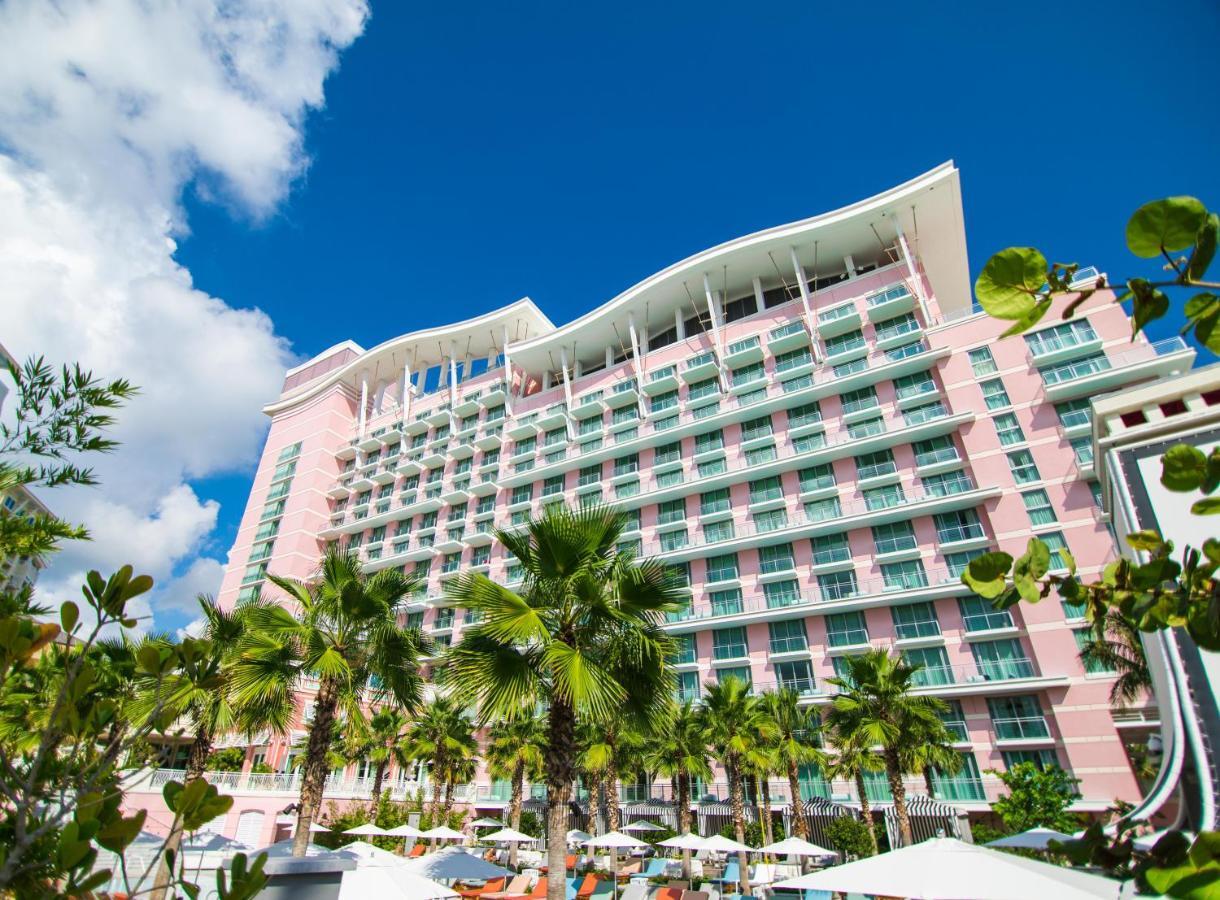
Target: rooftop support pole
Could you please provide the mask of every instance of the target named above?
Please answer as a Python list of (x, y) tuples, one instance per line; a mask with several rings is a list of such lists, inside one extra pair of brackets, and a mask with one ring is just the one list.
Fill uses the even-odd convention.
[(401, 404), (403, 411), (403, 417), (405, 423), (410, 417), (414, 388), (411, 379), (412, 375), (410, 362), (404, 362), (403, 371), (403, 381), (401, 397)]
[(904, 234), (898, 213), (891, 216), (894, 225), (897, 238), (909, 275), (908, 281), (919, 303), (925, 325), (931, 325), (929, 313), (921, 276)]
[(560, 355), (561, 369), (566, 406), (570, 417), (571, 411), (573, 407), (573, 401), (566, 348), (561, 346), (560, 349)]
[(509, 345), (509, 331), (506, 323), (502, 330), (503, 380), (503, 387), (505, 394), (505, 418), (511, 418), (512, 414), (511, 400), (512, 396), (512, 375)]
[(713, 332), (713, 342), (722, 386), (727, 388), (727, 384), (723, 361), (724, 353), (723, 338), (721, 330), (720, 318), (714, 295), (711, 288), (708, 274), (704, 272), (703, 277), (703, 284)]
[(368, 373), (366, 369), (360, 376), (361, 380), (360, 403), (358, 413), (358, 434), (360, 438), (364, 438), (367, 420), (368, 386)]
[(642, 417), (643, 415), (643, 390), (644, 378), (643, 363), (641, 357), (641, 345), (635, 323), (634, 313), (629, 313), (628, 320), (628, 326), (629, 338), (631, 343), (633, 368), (636, 374), (638, 403)]
[(807, 327), (811, 336), (815, 358), (819, 362), (821, 362), (821, 350), (818, 340), (816, 321), (813, 314), (811, 298), (809, 293), (808, 286), (803, 269), (800, 263), (795, 246), (790, 246), (790, 255), (806, 321)]
[(457, 383), (456, 342), (451, 340), (450, 345), (448, 364), (449, 380), (450, 413), (452, 417), (452, 408), (457, 404)]

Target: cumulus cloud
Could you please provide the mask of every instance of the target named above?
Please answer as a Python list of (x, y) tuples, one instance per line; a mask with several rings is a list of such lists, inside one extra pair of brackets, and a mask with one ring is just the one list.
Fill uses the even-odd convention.
[(149, 598), (154, 610), (190, 611), (195, 592), (218, 589), (220, 562), (202, 555), (217, 521), (219, 506), (190, 487), (190, 479), (249, 468), (260, 447), (267, 425), (258, 408), (278, 391), (283, 370), (297, 359), (262, 311), (236, 308), (193, 287), (190, 273), (174, 260), (175, 240), (187, 231), (180, 200), (191, 189), (254, 220), (270, 216), (308, 165), (301, 132), (305, 115), (322, 104), (324, 80), (337, 66), (339, 53), (362, 32), (368, 13), (365, 0), (179, 0), (165, 3), (107, 0), (56, 3), (15, 0), (0, 7), (0, 302), (5, 312), (0, 340), (18, 357), (40, 352), (57, 361), (78, 360), (101, 376), (127, 376), (143, 391), (120, 415), (121, 450), (95, 464), (103, 487), (57, 492), (48, 498), (57, 511), (92, 528), (94, 542), (69, 545), (42, 578), (44, 600), (74, 594), (81, 572), (129, 561), (166, 584)]

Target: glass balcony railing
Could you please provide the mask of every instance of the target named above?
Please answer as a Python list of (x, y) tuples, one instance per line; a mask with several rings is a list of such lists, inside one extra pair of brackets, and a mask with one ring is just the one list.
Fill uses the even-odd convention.
[(1049, 386), (1059, 384), (1088, 376), (1111, 368), (1111, 361), (1104, 353), (1060, 365), (1048, 367), (1039, 370), (1045, 384)]
[(871, 308), (896, 300), (911, 296), (910, 292), (904, 284), (896, 284), (880, 292), (870, 295), (866, 299), (866, 305)]
[(775, 340), (804, 331), (804, 324), (799, 320), (795, 320), (782, 326), (775, 328), (770, 331), (768, 336), (770, 340)]
[(1023, 717), (1015, 717), (993, 718), (992, 723), (998, 740), (1020, 740), (1043, 739), (1050, 737), (1050, 732), (1045, 718), (1041, 716), (1027, 716)]

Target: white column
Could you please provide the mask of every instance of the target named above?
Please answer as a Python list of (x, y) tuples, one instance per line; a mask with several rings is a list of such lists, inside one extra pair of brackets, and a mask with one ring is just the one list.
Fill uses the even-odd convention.
[(457, 404), (457, 376), (456, 353), (456, 343), (451, 340), (448, 365), (449, 380), (450, 409)]
[(512, 412), (511, 402), (512, 396), (512, 374), (509, 345), (509, 331), (506, 323), (502, 329), (503, 377), (503, 387), (505, 394), (505, 418), (511, 418)]
[(614, 353), (612, 345), (607, 345), (605, 349), (605, 364), (606, 368), (612, 367), (614, 363)]
[(764, 291), (761, 284), (761, 280), (759, 276), (754, 276), (752, 280), (752, 284), (756, 301), (756, 305), (757, 311), (762, 312), (765, 308), (765, 304)]
[(642, 361), (641, 346), (637, 329), (635, 324), (634, 313), (629, 313), (628, 322), (629, 337), (633, 356), (633, 367), (635, 371), (638, 385), (642, 387), (644, 380), (643, 365)]
[(368, 386), (368, 373), (364, 371), (361, 375), (361, 383), (360, 402), (358, 414), (358, 434), (360, 438), (364, 438), (367, 418)]
[(798, 257), (796, 247), (792, 246), (790, 250), (790, 255), (809, 332), (816, 339), (817, 331), (806, 277)]
[(685, 329), (682, 309), (680, 305), (675, 311), (675, 321), (676, 337), (679, 341), (685, 339)]
[(892, 217), (895, 228), (898, 242), (909, 274), (908, 283), (917, 298), (926, 325), (931, 325), (927, 304), (927, 300), (923, 288), (922, 279), (916, 266), (916, 261), (911, 253), (901, 225), (899, 216), (895, 213)]
[(853, 258), (851, 255), (847, 255), (843, 258), (849, 281), (857, 277)]
[(411, 414), (412, 401), (414, 391), (411, 379), (412, 376), (410, 362), (404, 362), (403, 371), (403, 382), (401, 398), (401, 404), (403, 411), (403, 416), (404, 422), (408, 420)]
[(573, 407), (573, 402), (570, 379), (569, 375), (566, 348), (560, 347), (561, 359), (561, 372), (566, 403), (570, 414)]

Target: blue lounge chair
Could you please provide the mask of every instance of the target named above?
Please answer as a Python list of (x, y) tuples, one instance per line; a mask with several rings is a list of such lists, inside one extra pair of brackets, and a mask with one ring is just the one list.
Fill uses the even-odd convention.
[(578, 877), (566, 879), (566, 896), (567, 900), (575, 900), (579, 886), (583, 879), (583, 877), (578, 876)]
[(590, 896), (590, 900), (601, 900), (612, 896), (615, 890), (615, 883), (613, 879), (607, 879), (605, 880), (599, 880)]
[(726, 865), (724, 870), (720, 877), (713, 879), (718, 882), (736, 884), (740, 883), (740, 867), (738, 861), (729, 861)]
[(665, 876), (668, 860), (662, 857), (654, 857), (648, 861), (644, 869), (631, 875), (631, 881), (643, 880)]

